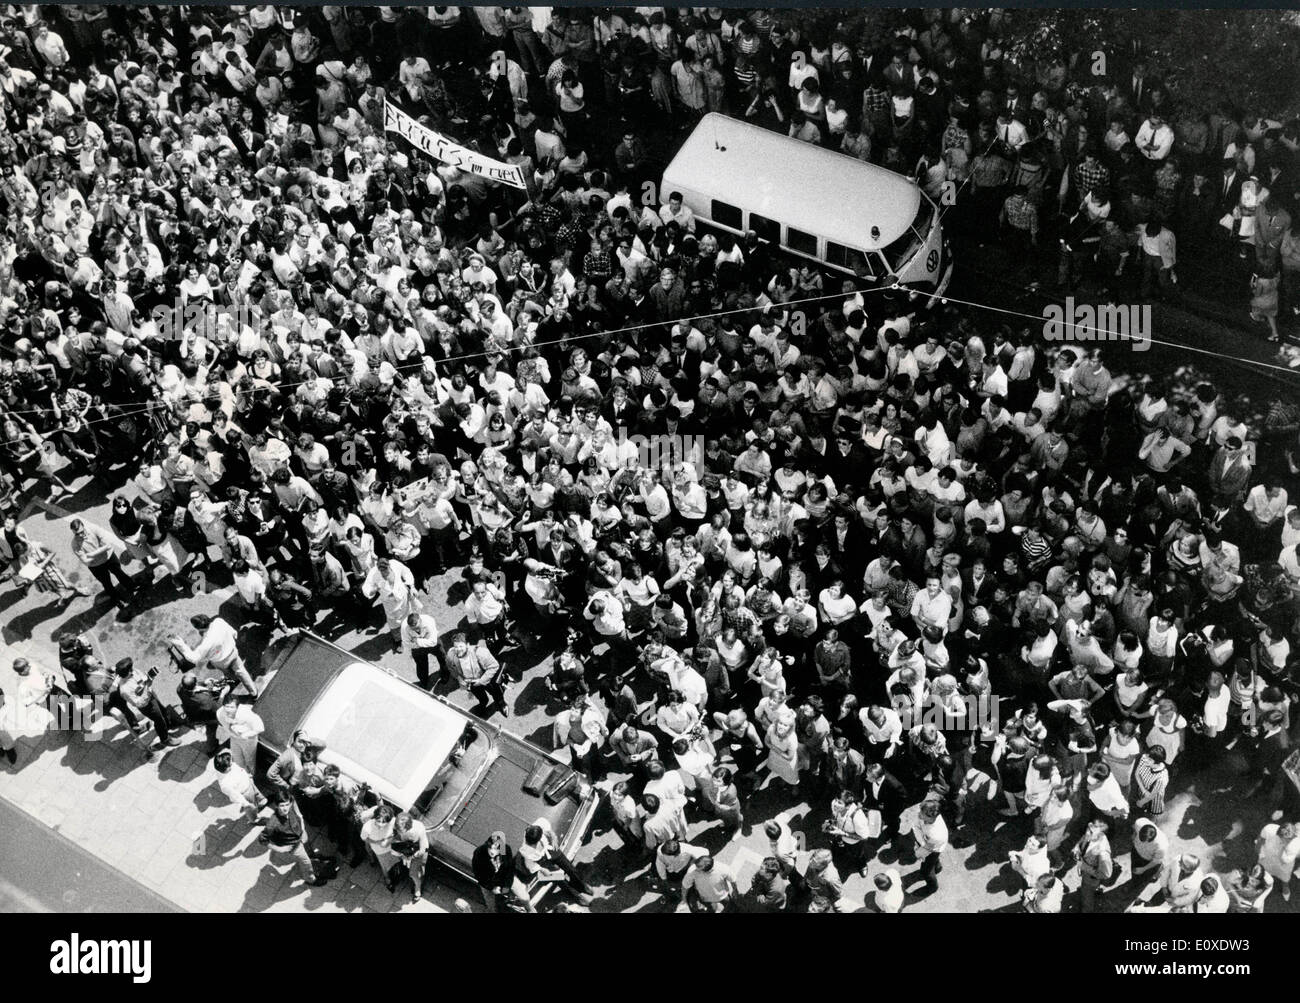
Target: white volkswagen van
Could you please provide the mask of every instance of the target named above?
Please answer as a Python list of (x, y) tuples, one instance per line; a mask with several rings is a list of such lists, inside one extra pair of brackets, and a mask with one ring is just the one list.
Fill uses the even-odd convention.
[(816, 261), (826, 268), (868, 281), (890, 282), (941, 295), (952, 277), (952, 260), (941, 230), (939, 209), (913, 181), (883, 168), (713, 112), (702, 119), (664, 172), (659, 196), (665, 201), (678, 192), (697, 219), (712, 227), (739, 235), (753, 230), (760, 239), (791, 254)]

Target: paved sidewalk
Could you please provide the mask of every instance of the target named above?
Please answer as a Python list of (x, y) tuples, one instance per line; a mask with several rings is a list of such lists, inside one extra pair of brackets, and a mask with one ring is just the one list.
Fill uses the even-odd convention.
[[(53, 731), (20, 739), (18, 766), (0, 772), (0, 796), (181, 909), (194, 912), (324, 911), (329, 912), (448, 912), (465, 890), (449, 890), (434, 877), (426, 880), (426, 898), (416, 906), (407, 903), (408, 889), (388, 893), (375, 866), (364, 865), (354, 871), (344, 862), (340, 875), (322, 888), (307, 887), (296, 877), (291, 863), (272, 861), (268, 848), (256, 840), (262, 829), (248, 825), (217, 788), (201, 728), (182, 733), (182, 745), (159, 752), (148, 764), (140, 745), (119, 726), (113, 725), (101, 734)], [(16, 678), (9, 667), (15, 657), (26, 656), (39, 666), (48, 658), (32, 644), (7, 644), (0, 670), (0, 687), (13, 694)]]

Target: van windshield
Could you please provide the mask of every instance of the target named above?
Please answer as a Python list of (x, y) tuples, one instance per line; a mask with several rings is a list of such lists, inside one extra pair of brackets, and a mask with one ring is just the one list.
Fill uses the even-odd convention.
[(457, 746), (432, 779), (413, 807), (414, 812), (431, 828), (440, 825), (458, 805), (483, 766), (492, 747), (492, 741), (486, 731), (468, 722)]
[(934, 206), (926, 196), (922, 194), (916, 215), (907, 230), (882, 251), (893, 272), (897, 275), (924, 244), (930, 233), (934, 220)]

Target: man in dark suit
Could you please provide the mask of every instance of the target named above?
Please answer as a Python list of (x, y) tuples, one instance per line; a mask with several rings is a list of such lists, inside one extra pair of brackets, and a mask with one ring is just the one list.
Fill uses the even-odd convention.
[(1271, 807), (1276, 794), (1278, 781), (1285, 780), (1282, 765), (1290, 752), (1290, 741), (1284, 726), (1285, 712), (1278, 707), (1265, 712), (1261, 726), (1261, 732), (1251, 753), (1251, 775), (1257, 779), (1257, 785), (1245, 796), (1250, 800), (1263, 793), (1265, 804)]
[(636, 427), (640, 417), (638, 407), (630, 397), (626, 386), (616, 381), (611, 394), (601, 406), (600, 413), (613, 429), (625, 428), (630, 429)]
[(961, 571), (963, 605), (969, 610), (980, 605), (986, 605), (991, 598), (996, 584), (994, 577), (987, 571), (984, 560), (975, 560), (969, 568)]
[(759, 402), (758, 394), (753, 391), (746, 391), (742, 398), (734, 407), (732, 413), (733, 420), (737, 423), (737, 427), (743, 430), (749, 430), (756, 419), (763, 418), (765, 413)]
[(674, 405), (668, 405), (661, 412), (657, 421), (651, 426), (653, 434), (666, 437), (664, 449), (672, 448), (678, 449), (687, 448), (683, 443), (684, 437), (698, 435), (701, 429), (693, 413), (687, 417), (683, 418), (679, 409)]
[(690, 350), (687, 346), (687, 335), (681, 329), (689, 325), (676, 325), (671, 336), (669, 348), (663, 351), (657, 361), (661, 367), (665, 367), (668, 363), (672, 363), (674, 369), (689, 378), (693, 384), (698, 385), (700, 381), (702, 358), (699, 352)]
[(898, 829), (902, 813), (908, 802), (907, 792), (902, 783), (878, 763), (869, 763), (864, 770), (862, 808), (869, 813), (873, 810), (878, 811), (881, 817), (881, 829), (880, 838), (882, 842), (887, 838), (896, 843), (899, 837)]
[(849, 791), (861, 799), (865, 782), (866, 763), (861, 753), (851, 748), (847, 737), (840, 737), (835, 739), (827, 766), (827, 788), (832, 791)]
[(1149, 109), (1151, 92), (1159, 87), (1159, 82), (1148, 76), (1145, 59), (1139, 58), (1134, 61), (1132, 70), (1124, 81), (1121, 87), (1121, 94), (1129, 106), (1144, 115)]
[(1244, 172), (1239, 170), (1235, 158), (1225, 158), (1222, 163), (1222, 169), (1217, 182), (1216, 199), (1216, 209), (1220, 217), (1226, 213), (1230, 213), (1239, 202), (1242, 185), (1246, 178)]
[(995, 661), (1003, 648), (1007, 633), (1006, 625), (985, 605), (967, 607), (968, 611), (963, 624), (960, 638), (955, 640), (954, 646), (964, 655), (985, 659), (991, 662)]
[(1018, 81), (1011, 80), (1007, 85), (1005, 93), (999, 107), (999, 112), (1006, 111), (1009, 116), (1023, 122), (1027, 122), (1031, 107), (1029, 98), (1022, 93)]
[(831, 471), (837, 482), (855, 482), (866, 483), (872, 469), (866, 449), (846, 428), (836, 428), (834, 444), (827, 452)]
[(860, 581), (866, 568), (868, 548), (865, 533), (860, 521), (857, 517), (846, 512), (837, 512), (822, 536), (823, 541), (829, 549), (832, 560), (843, 569), (849, 581), (854, 582)]

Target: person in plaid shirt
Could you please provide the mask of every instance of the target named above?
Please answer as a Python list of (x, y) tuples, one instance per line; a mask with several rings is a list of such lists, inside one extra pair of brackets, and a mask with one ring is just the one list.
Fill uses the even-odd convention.
[(1075, 196), (1081, 201), (1089, 192), (1106, 193), (1110, 184), (1110, 170), (1100, 162), (1095, 149), (1088, 149), (1074, 169)]
[(889, 581), (884, 590), (887, 605), (897, 614), (900, 619), (908, 617), (915, 597), (919, 591), (919, 587), (907, 577), (901, 565), (896, 564), (889, 570)]
[(520, 214), (530, 216), (543, 228), (548, 231), (554, 231), (562, 219), (562, 213), (552, 205), (538, 202), (532, 202), (524, 207)]
[(878, 128), (888, 121), (891, 103), (890, 93), (882, 78), (873, 77), (863, 93), (862, 104), (862, 119), (864, 123), (870, 122), (873, 127)]
[(955, 114), (950, 117), (949, 124), (942, 135), (942, 150), (946, 152), (951, 149), (962, 149), (969, 158), (973, 150), (972, 141), (969, 132), (960, 125), (958, 118)]
[(1019, 185), (1003, 204), (1000, 221), (1006, 234), (1014, 240), (1030, 246), (1036, 246), (1038, 241), (1038, 210), (1029, 199), (1027, 187)]
[[(564, 219), (557, 231), (555, 241), (557, 248), (571, 250), (577, 244), (585, 230), (581, 217), (575, 214)], [(562, 219), (566, 214), (561, 214)]]
[(589, 281), (603, 283), (613, 274), (614, 268), (609, 237), (604, 235), (598, 243), (593, 243), (592, 247), (585, 257), (583, 263), (583, 272)]

